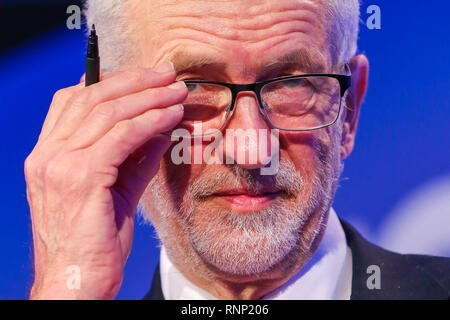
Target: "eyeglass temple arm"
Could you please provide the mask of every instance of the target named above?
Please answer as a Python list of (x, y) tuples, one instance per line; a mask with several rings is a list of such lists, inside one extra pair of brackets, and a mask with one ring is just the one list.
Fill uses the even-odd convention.
[(352, 73), (348, 63), (345, 63), (344, 67), (345, 71), (343, 72), (346, 73), (342, 75), (341, 92), (341, 97), (343, 97), (346, 91), (350, 88), (352, 80)]

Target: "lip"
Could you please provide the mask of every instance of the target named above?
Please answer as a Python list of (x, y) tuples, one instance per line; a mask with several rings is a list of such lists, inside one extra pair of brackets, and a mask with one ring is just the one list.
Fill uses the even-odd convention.
[(212, 195), (212, 197), (223, 203), (224, 205), (229, 206), (234, 212), (241, 213), (250, 213), (259, 211), (268, 207), (281, 195), (281, 191), (275, 191), (254, 193), (247, 191), (234, 190), (230, 191), (226, 191), (218, 193)]

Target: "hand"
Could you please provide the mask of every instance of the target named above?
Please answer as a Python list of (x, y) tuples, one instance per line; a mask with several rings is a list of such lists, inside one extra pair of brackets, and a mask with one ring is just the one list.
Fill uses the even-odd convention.
[[(146, 187), (159, 168), (159, 163), (170, 144), (170, 137), (159, 134), (172, 128), (183, 118), (183, 109), (178, 105), (186, 98), (188, 91), (183, 82), (175, 82), (176, 75), (169, 63), (154, 69), (140, 69), (112, 72), (103, 76), (102, 81), (86, 88), (81, 84), (60, 90), (55, 94), (36, 146), (25, 161), (25, 174), (27, 185), (27, 198), (30, 206), (33, 236), (35, 268), (34, 283), (30, 295), (30, 299), (110, 299), (115, 297), (121, 285), (124, 266), (131, 249), (134, 224), (134, 213), (139, 200)], [(74, 289), (67, 285), (71, 265), (80, 270), (80, 289)]]

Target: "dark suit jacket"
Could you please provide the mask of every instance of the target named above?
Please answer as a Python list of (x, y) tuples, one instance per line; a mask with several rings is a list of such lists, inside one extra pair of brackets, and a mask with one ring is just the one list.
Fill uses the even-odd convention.
[[(351, 248), (353, 264), (352, 277), (352, 291), (351, 300), (370, 299), (450, 299), (450, 258), (446, 258), (422, 255), (407, 255), (390, 252), (367, 241), (350, 225), (341, 219), (341, 223), (345, 233), (348, 246)], [(159, 264), (154, 275), (151, 289), (143, 299), (148, 300), (164, 300), (161, 285)], [(367, 268), (372, 265), (380, 266), (381, 289), (368, 289), (367, 282), (373, 271), (368, 273)]]

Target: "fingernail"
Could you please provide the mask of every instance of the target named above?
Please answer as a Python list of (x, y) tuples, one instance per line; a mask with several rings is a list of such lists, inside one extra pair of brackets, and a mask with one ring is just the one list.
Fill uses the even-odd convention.
[(161, 73), (164, 73), (176, 70), (174, 68), (174, 67), (173, 63), (170, 61), (168, 61), (154, 68), (154, 71)]
[(186, 86), (184, 82), (182, 81), (178, 81), (168, 86), (168, 88), (178, 90), (185, 88), (186, 88)]
[(181, 104), (176, 104), (178, 105), (174, 105), (167, 108), (168, 109), (174, 111), (183, 111), (184, 109), (183, 105)]

